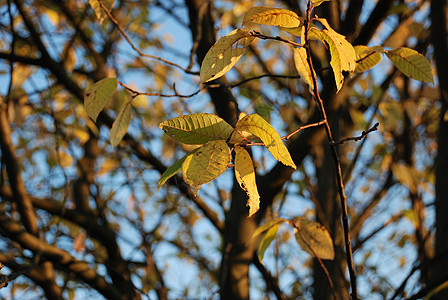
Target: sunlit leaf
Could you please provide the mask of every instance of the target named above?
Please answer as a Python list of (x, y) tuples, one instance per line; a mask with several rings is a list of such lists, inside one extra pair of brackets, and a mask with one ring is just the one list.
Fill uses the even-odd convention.
[(357, 73), (361, 73), (369, 69), (370, 69), (376, 65), (381, 61), (381, 54), (369, 47), (361, 45), (359, 45), (354, 47), (356, 55), (356, 65), (355, 72)]
[(323, 3), (323, 2), (332, 1), (330, 0), (314, 0), (316, 1), (311, 1), (314, 5), (316, 7)]
[(200, 75), (202, 82), (207, 82), (218, 78), (222, 76), (231, 69), (234, 65), (241, 57), (244, 52), (244, 49), (253, 41), (254, 37), (247, 30), (241, 29), (236, 29), (225, 36), (220, 38), (208, 51), (202, 63), (201, 68)]
[(90, 118), (92, 118), (95, 122), (99, 114), (104, 108), (106, 104), (110, 101), (113, 94), (117, 88), (117, 78), (105, 78), (95, 83), (87, 88), (85, 92), (84, 103), (85, 108)]
[(187, 156), (182, 165), (182, 171), (185, 182), (192, 186), (196, 194), (200, 187), (200, 186), (213, 180), (225, 172), (231, 161), (230, 150), (225, 141), (221, 140), (209, 141), (203, 146), (197, 149), (197, 151), (191, 155)]
[[(92, 8), (94, 11), (96, 16), (101, 24), (102, 24), (104, 20), (107, 16), (106, 12), (104, 10), (101, 6), (98, 0), (89, 0), (89, 3)], [(102, 0), (102, 2), (108, 10), (111, 10), (113, 6), (114, 2), (114, 0)]]
[(182, 169), (182, 165), (186, 158), (191, 155), (195, 153), (199, 148), (197, 148), (185, 155), (180, 159), (175, 162), (175, 163), (165, 170), (165, 171), (161, 176), (158, 182), (158, 188), (160, 191), (160, 189), (165, 183), (168, 180)]
[(432, 71), (431, 66), (427, 59), (416, 51), (409, 48), (404, 47), (384, 52), (387, 56), (392, 62), (402, 73), (410, 78), (421, 81), (429, 83), (434, 83)]
[(185, 144), (203, 144), (209, 141), (216, 140), (225, 140), (229, 138), (233, 130), (232, 126), (216, 115), (204, 113), (197, 113), (199, 114), (183, 115), (160, 123), (159, 126), (166, 134)]
[(110, 142), (114, 147), (117, 146), (122, 139), (126, 133), (130, 123), (131, 115), (131, 103), (129, 102), (125, 104), (124, 104), (120, 110), (115, 121), (114, 122), (110, 131)]
[(314, 89), (313, 85), (312, 76), (311, 70), (307, 61), (307, 53), (306, 49), (302, 47), (303, 48), (294, 48), (294, 58), (295, 66), (299, 74), (302, 79), (309, 87), (312, 91)]
[(320, 259), (334, 260), (334, 249), (333, 242), (329, 233), (326, 228), (317, 222), (311, 221), (301, 217), (295, 219), (292, 224), (294, 227), (296, 232), (295, 235), (297, 241), (304, 251), (314, 256), (314, 252)]
[(269, 228), (262, 238), (259, 245), (258, 252), (258, 256), (260, 261), (262, 261), (264, 257), (265, 251), (266, 251), (268, 247), (274, 239), (276, 235), (280, 224), (276, 224)]
[(237, 122), (235, 129), (237, 132), (247, 131), (260, 138), (264, 144), (274, 157), (276, 159), (284, 164), (284, 165), (289, 166), (295, 169), (296, 167), (292, 159), (288, 150), (284, 144), (276, 130), (266, 121), (260, 116), (256, 114), (251, 114), (246, 116)]
[(247, 194), (249, 198), (247, 204), (249, 207), (249, 217), (250, 217), (259, 210), (260, 198), (257, 187), (255, 177), (255, 173), (252, 160), (248, 152), (243, 148), (239, 146), (235, 146), (235, 155), (234, 164), (235, 174), (237, 181), (241, 187)]
[(314, 35), (319, 36), (321, 40), (325, 41), (329, 46), (331, 57), (330, 63), (332, 67), (335, 78), (336, 86), (338, 91), (340, 90), (344, 81), (343, 71), (353, 72), (356, 66), (356, 58), (355, 51), (352, 45), (346, 40), (344, 36), (339, 34), (331, 28), (326, 19), (318, 18), (316, 20), (320, 22), (326, 29), (318, 30), (317, 28), (311, 27), (309, 32)]
[(298, 16), (295, 12), (285, 9), (265, 7), (252, 7), (246, 14), (243, 21), (242, 25), (244, 26), (248, 23), (254, 23), (258, 24), (278, 26), (287, 27), (298, 27), (301, 23)]
[(278, 218), (269, 221), (265, 223), (261, 226), (256, 229), (252, 235), (251, 238), (252, 239), (258, 236), (273, 226), (280, 223), (287, 222), (287, 220), (282, 218)]

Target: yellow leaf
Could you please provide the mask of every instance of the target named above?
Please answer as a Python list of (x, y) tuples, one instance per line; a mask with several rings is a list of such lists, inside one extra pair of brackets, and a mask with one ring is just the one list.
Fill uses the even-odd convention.
[(307, 61), (307, 54), (306, 49), (302, 47), (303, 48), (294, 48), (294, 58), (295, 66), (300, 76), (304, 82), (308, 85), (310, 90), (314, 90), (311, 70)]
[(256, 114), (251, 114), (246, 116), (242, 119), (238, 121), (234, 130), (240, 132), (247, 131), (260, 138), (269, 151), (270, 151), (274, 158), (281, 162), (285, 165), (297, 169), (292, 159), (288, 150), (284, 144), (276, 130), (266, 121), (260, 116)]
[(203, 144), (209, 141), (216, 140), (225, 140), (229, 138), (233, 130), (232, 126), (216, 115), (204, 113), (197, 113), (199, 114), (183, 115), (160, 123), (159, 126), (166, 134), (185, 144)]
[(334, 251), (333, 242), (329, 233), (326, 228), (317, 222), (311, 221), (301, 217), (295, 219), (291, 224), (295, 229), (295, 236), (297, 241), (304, 251), (314, 256), (314, 252), (320, 259), (333, 260), (334, 258)]
[(354, 72), (356, 65), (356, 56), (355, 51), (352, 45), (346, 40), (344, 36), (339, 34), (331, 28), (326, 19), (320, 18), (315, 19), (320, 22), (326, 29), (320, 30), (311, 26), (309, 33), (320, 37), (320, 39), (325, 41), (329, 46), (331, 57), (330, 63), (332, 67), (335, 78), (336, 86), (338, 92), (341, 88), (344, 80), (344, 76), (342, 74), (343, 71)]
[(254, 37), (246, 30), (240, 29), (236, 29), (225, 36), (220, 38), (208, 51), (202, 63), (201, 68), (200, 75), (202, 82), (207, 82), (218, 78), (222, 76), (231, 69), (236, 62), (241, 58), (245, 48), (253, 41)]
[(323, 3), (323, 2), (330, 1), (332, 0), (314, 0), (316, 1), (311, 1), (314, 5), (314, 7), (316, 7)]
[[(100, 4), (98, 0), (89, 0), (89, 3), (90, 5), (94, 11), (96, 16), (99, 20), (100, 23), (102, 24), (104, 20), (107, 16), (106, 12), (103, 9)], [(108, 10), (111, 10), (113, 6), (114, 2), (114, 0), (102, 0), (102, 3), (105, 5)]]
[(114, 122), (110, 131), (110, 141), (113, 147), (117, 146), (122, 139), (126, 133), (130, 123), (131, 115), (131, 103), (129, 102), (125, 104), (124, 104), (119, 113), (117, 116), (116, 120)]
[(193, 187), (195, 195), (201, 186), (201, 185), (209, 182), (215, 179), (223, 173), (225, 172), (231, 160), (229, 148), (224, 140), (208, 141), (204, 146), (198, 148), (196, 152), (192, 155), (187, 156), (182, 165), (182, 171), (185, 182)]
[(402, 73), (410, 78), (421, 81), (429, 83), (434, 83), (432, 71), (431, 66), (427, 59), (416, 51), (409, 48), (403, 47), (393, 50), (389, 51), (385, 51), (385, 53), (392, 62)]
[(96, 121), (99, 114), (104, 108), (106, 104), (110, 101), (113, 95), (117, 88), (117, 78), (105, 78), (95, 83), (87, 88), (85, 94), (84, 101), (84, 105), (89, 117)]
[(278, 218), (269, 221), (257, 228), (254, 232), (251, 237), (251, 239), (256, 237), (264, 232), (273, 226), (280, 223), (287, 222), (287, 220), (282, 218)]
[(248, 23), (252, 23), (268, 25), (287, 27), (298, 27), (301, 23), (298, 16), (295, 12), (285, 9), (265, 7), (252, 7), (246, 14), (243, 21), (242, 26), (244, 26)]
[(165, 183), (168, 180), (175, 175), (182, 169), (182, 165), (185, 160), (188, 156), (190, 156), (196, 152), (199, 148), (198, 148), (196, 149), (195, 149), (178, 160), (172, 165), (168, 168), (165, 171), (161, 176), (158, 182), (158, 187), (159, 191), (160, 189)]
[(235, 150), (235, 158), (234, 162), (235, 174), (237, 181), (241, 187), (247, 194), (249, 198), (246, 206), (249, 206), (249, 218), (259, 210), (260, 198), (257, 188), (255, 173), (252, 160), (248, 152), (242, 147), (236, 145)]
[(381, 61), (381, 54), (376, 51), (376, 49), (361, 45), (359, 45), (354, 47), (356, 55), (356, 65), (355, 72), (357, 73), (361, 73), (373, 67)]
[(265, 251), (266, 251), (268, 247), (274, 239), (276, 235), (280, 224), (277, 223), (268, 229), (262, 239), (261, 238), (260, 244), (258, 250), (258, 256), (260, 261), (262, 261), (264, 257)]

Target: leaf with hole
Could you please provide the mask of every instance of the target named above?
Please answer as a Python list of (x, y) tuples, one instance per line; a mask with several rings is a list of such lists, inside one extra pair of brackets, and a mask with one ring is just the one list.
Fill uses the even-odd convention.
[(299, 16), (295, 12), (285, 9), (265, 7), (260, 6), (251, 8), (245, 15), (243, 20), (242, 27), (249, 23), (253, 23), (265, 25), (269, 25), (285, 27), (297, 27), (302, 24), (299, 19)]
[[(359, 73), (361, 73), (372, 68), (376, 65), (381, 61), (381, 56), (380, 52), (377, 51), (377, 49), (361, 45), (359, 45), (354, 47), (356, 55), (356, 67), (354, 72)], [(377, 46), (375, 47), (379, 47), (381, 46)]]
[(202, 82), (207, 82), (218, 78), (222, 76), (230, 70), (241, 57), (246, 47), (253, 41), (254, 37), (247, 30), (241, 29), (236, 29), (225, 36), (220, 38), (208, 51), (201, 65), (200, 76)]
[(124, 104), (120, 110), (115, 121), (114, 122), (110, 131), (110, 141), (113, 147), (117, 146), (122, 139), (126, 133), (130, 123), (131, 115), (131, 102), (127, 102), (129, 103)]
[(204, 146), (198, 148), (196, 152), (191, 155), (187, 156), (182, 165), (182, 169), (183, 177), (186, 183), (193, 187), (195, 195), (201, 186), (215, 179), (225, 172), (231, 161), (230, 150), (226, 142), (222, 140), (208, 141)]
[(235, 176), (241, 188), (245, 191), (249, 198), (246, 206), (249, 206), (249, 218), (259, 210), (260, 198), (257, 187), (255, 173), (252, 159), (247, 151), (243, 147), (237, 146), (234, 148), (235, 152), (234, 166), (235, 172)]
[(326, 29), (320, 30), (314, 27), (310, 27), (310, 35), (318, 37), (323, 41), (327, 43), (329, 47), (331, 57), (330, 64), (332, 67), (335, 78), (336, 86), (338, 91), (340, 90), (344, 81), (343, 71), (353, 72), (356, 66), (356, 56), (355, 51), (353, 47), (345, 38), (345, 36), (341, 35), (332, 29), (328, 23), (326, 19), (318, 18), (316, 20), (320, 22)]
[(334, 249), (333, 242), (329, 233), (326, 228), (317, 222), (311, 221), (301, 217), (295, 219), (290, 223), (295, 229), (295, 236), (297, 241), (304, 251), (308, 253), (313, 256), (315, 255), (321, 259), (332, 260), (334, 259)]
[(272, 155), (276, 159), (285, 165), (297, 169), (292, 159), (288, 150), (284, 144), (281, 138), (275, 129), (266, 121), (260, 116), (256, 114), (251, 114), (246, 116), (237, 122), (235, 129), (235, 131), (241, 132), (245, 131), (251, 133), (261, 139), (264, 144)]
[(434, 83), (432, 71), (431, 66), (427, 59), (416, 51), (412, 49), (404, 47), (402, 47), (394, 50), (386, 51), (385, 52), (386, 55), (392, 62), (402, 73), (410, 78), (420, 81), (430, 83)]
[(225, 140), (229, 138), (233, 130), (232, 126), (216, 115), (204, 113), (200, 113), (196, 114), (184, 115), (160, 123), (159, 126), (166, 134), (183, 143), (188, 144), (203, 144), (209, 141), (216, 140)]
[(117, 88), (117, 82), (118, 82), (116, 78), (105, 78), (95, 83), (87, 88), (85, 92), (84, 101), (84, 105), (87, 113), (95, 122), (99, 114), (104, 108), (106, 104), (110, 101), (113, 95)]

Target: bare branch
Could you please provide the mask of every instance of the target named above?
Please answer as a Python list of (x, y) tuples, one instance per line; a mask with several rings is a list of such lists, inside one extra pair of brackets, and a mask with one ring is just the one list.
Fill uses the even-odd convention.
[(195, 93), (185, 95), (179, 94), (175, 91), (175, 93), (173, 94), (152, 93), (150, 92), (140, 92), (133, 89), (123, 83), (119, 81), (118, 82), (118, 83), (131, 93), (133, 97), (140, 96), (156, 96), (168, 98), (173, 97), (186, 98), (190, 98), (200, 93), (202, 90), (206, 90), (206, 88), (201, 88), (194, 92)]
[(253, 36), (264, 40), (273, 40), (280, 41), (284, 43), (292, 45), (296, 47), (303, 47), (303, 45), (289, 40), (283, 38), (279, 36), (276, 36), (274, 37), (262, 34), (259, 32), (255, 30), (254, 30), (249, 33)]
[(359, 141), (366, 137), (368, 134), (378, 129), (379, 123), (376, 123), (376, 124), (366, 131), (362, 131), (361, 135), (356, 137), (348, 137), (338, 141), (334, 141), (330, 143), (333, 145), (337, 145), (342, 144), (348, 141)]
[(114, 16), (111, 14), (110, 10), (106, 7), (102, 1), (103, 0), (98, 0), (98, 2), (107, 15), (117, 28), (133, 50), (135, 50), (140, 56), (158, 60), (174, 67), (176, 67), (188, 74), (195, 75), (199, 75), (199, 72), (193, 72), (189, 70), (184, 68), (177, 64), (167, 60), (160, 57), (142, 53), (132, 42), (128, 36)]

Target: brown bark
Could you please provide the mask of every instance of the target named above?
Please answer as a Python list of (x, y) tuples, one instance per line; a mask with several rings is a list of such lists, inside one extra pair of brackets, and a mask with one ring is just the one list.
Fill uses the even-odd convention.
[[(436, 237), (435, 258), (437, 261), (435, 264), (431, 285), (436, 286), (440, 284), (448, 279), (448, 187), (447, 183), (448, 179), (448, 123), (444, 119), (448, 106), (448, 31), (448, 5), (446, 0), (431, 0), (432, 41), (438, 76), (441, 99), (440, 99), (442, 108), (441, 113), (438, 140), (438, 155), (436, 161)], [(430, 299), (448, 299), (448, 290), (444, 289)]]

